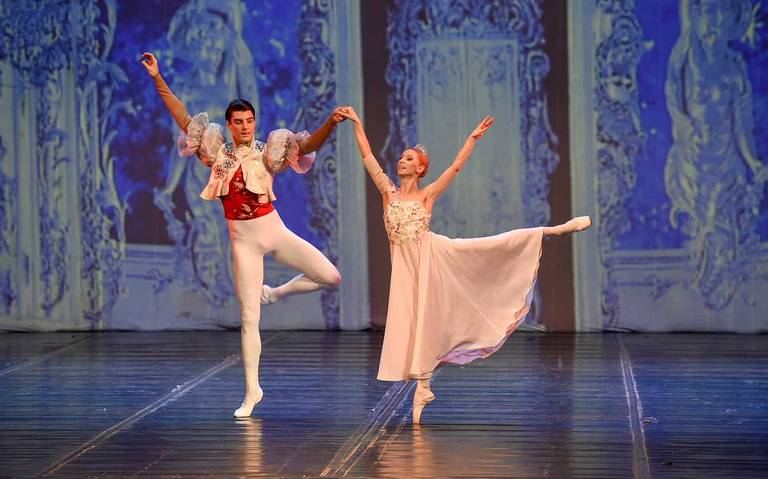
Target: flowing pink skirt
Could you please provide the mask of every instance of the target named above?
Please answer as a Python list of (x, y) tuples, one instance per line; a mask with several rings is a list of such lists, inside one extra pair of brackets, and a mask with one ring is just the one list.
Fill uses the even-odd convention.
[(395, 381), (429, 377), (436, 368), (445, 363), (462, 364), (488, 356), (500, 348), (508, 337), (523, 321), (530, 307), (542, 249), (543, 227), (511, 231), (490, 237), (467, 239), (452, 239), (430, 232), (422, 233), (421, 240), (404, 244), (391, 244), (392, 271), (386, 328), (378, 376), (378, 380)]

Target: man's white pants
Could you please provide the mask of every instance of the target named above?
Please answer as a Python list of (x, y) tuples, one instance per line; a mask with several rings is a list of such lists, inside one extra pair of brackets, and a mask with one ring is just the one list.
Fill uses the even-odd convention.
[(228, 220), (234, 263), (234, 278), (241, 311), (242, 325), (241, 336), (242, 352), (246, 383), (246, 397), (254, 398), (260, 389), (258, 372), (261, 344), (259, 329), (261, 298), (264, 271), (263, 260), (265, 255), (272, 253), (277, 261), (302, 273), (287, 283), (275, 289), (274, 294), (278, 297), (315, 291), (320, 289), (338, 286), (340, 279), (340, 274), (334, 265), (315, 247), (289, 230), (284, 224), (276, 210), (268, 214), (251, 220)]

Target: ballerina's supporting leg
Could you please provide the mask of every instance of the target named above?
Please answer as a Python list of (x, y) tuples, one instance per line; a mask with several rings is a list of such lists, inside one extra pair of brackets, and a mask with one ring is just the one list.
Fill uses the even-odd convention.
[(420, 424), (422, 412), (425, 407), (435, 399), (435, 395), (430, 388), (430, 379), (419, 379), (417, 382), (417, 386), (414, 393), (413, 402), (413, 424)]

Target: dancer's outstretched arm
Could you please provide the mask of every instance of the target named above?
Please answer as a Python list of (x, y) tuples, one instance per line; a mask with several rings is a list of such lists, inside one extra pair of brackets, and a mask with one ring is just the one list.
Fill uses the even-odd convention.
[(141, 62), (153, 80), (158, 93), (164, 102), (176, 122), (185, 134), (188, 133), (187, 128), (192, 118), (183, 104), (172, 92), (163, 78), (159, 71), (158, 61), (152, 53), (143, 53)]
[(379, 190), (384, 195), (394, 191), (394, 185), (387, 175), (382, 169), (378, 161), (373, 154), (361, 121), (355, 110), (351, 106), (338, 110), (342, 116), (354, 121), (356, 138), (362, 161), (370, 177)]
[(446, 190), (449, 185), (456, 177), (464, 165), (470, 154), (477, 140), (483, 136), (494, 122), (494, 118), (488, 114), (468, 137), (464, 144), (456, 156), (452, 164), (441, 174), (439, 178), (425, 188), (427, 191), (427, 202), (434, 203), (441, 194)]
[(337, 124), (347, 119), (339, 112), (343, 107), (337, 107), (325, 122), (308, 137), (298, 141), (300, 150), (299, 153), (299, 157), (315, 151), (319, 149), (326, 140)]

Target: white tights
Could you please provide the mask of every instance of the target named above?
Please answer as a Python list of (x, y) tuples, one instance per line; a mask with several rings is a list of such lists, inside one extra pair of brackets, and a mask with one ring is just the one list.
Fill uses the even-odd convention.
[(250, 220), (232, 220), (228, 222), (234, 260), (234, 278), (241, 311), (242, 323), (241, 337), (243, 362), (245, 372), (246, 392), (243, 404), (235, 413), (236, 416), (248, 416), (262, 395), (258, 373), (261, 344), (259, 328), (261, 300), (263, 283), (263, 259), (265, 255), (272, 253), (277, 261), (302, 273), (272, 292), (273, 298), (280, 298), (288, 295), (304, 293), (337, 286), (341, 279), (338, 270), (319, 250), (289, 230), (282, 221), (276, 210), (266, 215)]

